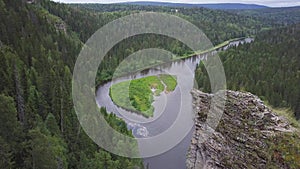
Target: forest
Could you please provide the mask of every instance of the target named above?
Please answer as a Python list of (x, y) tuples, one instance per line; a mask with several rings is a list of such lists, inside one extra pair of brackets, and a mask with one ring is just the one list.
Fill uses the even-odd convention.
[(286, 26), (287, 25), (296, 24), (300, 22), (299, 11), (300, 13), (300, 7), (298, 6), (294, 7), (278, 8), (251, 9), (245, 10), (228, 10), (229, 12), (239, 14), (237, 15), (241, 15), (256, 18), (260, 18), (266, 22), (271, 22)]
[[(130, 14), (138, 12), (148, 12), (152, 11), (157, 12), (163, 12), (181, 17), (191, 22), (201, 29), (211, 41), (213, 45), (217, 45), (231, 39), (250, 36), (254, 35), (261, 30), (279, 26), (279, 24), (271, 22), (266, 23), (257, 18), (253, 19), (248, 16), (240, 16), (224, 11), (214, 10), (203, 8), (196, 8), (192, 10), (188, 8), (178, 8), (177, 13), (173, 8), (165, 7), (150, 6), (128, 5), (121, 5), (115, 4), (111, 5), (91, 4), (74, 4), (75, 8), (95, 11), (99, 15), (110, 13), (116, 14), (117, 13), (121, 15)], [(101, 84), (106, 81), (112, 78), (114, 70), (124, 58), (139, 50), (142, 45), (143, 48), (158, 48), (167, 50), (179, 56), (188, 55), (192, 52), (182, 43), (171, 38), (159, 35), (147, 34), (149, 35), (140, 35), (128, 38), (113, 47), (107, 55), (106, 58), (99, 67), (98, 75), (96, 81), (97, 84)]]
[[(249, 91), (259, 96), (273, 106), (281, 108), (291, 108), (298, 120), (300, 117), (300, 61), (299, 57), (300, 49), (300, 44), (299, 40), (300, 36), (300, 25), (296, 24), (281, 28), (271, 30), (263, 31), (256, 36), (255, 42), (230, 49), (221, 53), (220, 54), (226, 74), (228, 89), (237, 90)], [(203, 64), (200, 64), (196, 72), (196, 80), (203, 91), (210, 92), (210, 86), (207, 74)]]
[[(203, 30), (215, 45), (230, 39), (248, 36), (256, 36), (255, 43), (231, 49), (220, 54), (225, 67), (229, 88), (236, 90), (248, 90), (266, 99), (274, 106), (290, 107), (295, 111), (295, 115), (300, 118), (300, 96), (299, 81), (300, 77), (299, 66), (300, 33), (299, 25), (293, 25), (281, 29), (282, 25), (272, 20), (265, 22), (266, 19), (247, 15), (239, 15), (226, 11), (219, 11), (203, 8), (196, 8), (192, 10), (181, 8), (177, 12), (167, 7), (150, 7), (119, 5), (112, 6), (100, 5), (69, 5), (57, 3), (47, 0), (35, 0), (33, 4), (25, 0), (0, 0), (0, 127), (0, 168), (22, 168), (26, 169), (55, 168), (94, 169), (98, 168), (113, 169), (124, 169), (143, 168), (142, 159), (129, 159), (112, 154), (98, 147), (85, 133), (81, 127), (73, 107), (71, 92), (72, 71), (77, 57), (83, 45), (94, 32), (102, 26), (115, 19), (123, 16), (141, 11), (150, 11), (165, 12), (187, 19)], [(111, 49), (100, 66), (95, 84), (100, 85), (111, 79), (116, 68), (127, 56), (143, 48), (162, 48), (170, 51), (180, 56), (191, 53), (190, 49), (180, 42), (171, 38), (151, 34), (131, 37), (121, 42)], [(117, 130), (132, 137), (131, 131), (127, 129), (126, 123), (114, 115), (102, 108), (98, 111), (103, 114), (110, 125)], [(200, 64), (196, 78), (199, 85), (204, 91), (210, 91), (205, 73)]]
[[(84, 33), (80, 34), (73, 31), (71, 26), (67, 25), (63, 19), (50, 13), (47, 9), (42, 7), (47, 1), (42, 1), (36, 4), (27, 4), (26, 1), (12, 0), (0, 0), (0, 41), (0, 93), (0, 115), (1, 132), (0, 137), (0, 168), (28, 168), (33, 169), (50, 168), (84, 168), (131, 169), (135, 167), (142, 167), (142, 163), (140, 159), (130, 159), (121, 157), (111, 154), (100, 148), (88, 137), (82, 129), (78, 121), (73, 107), (71, 95), (71, 84), (72, 72), (75, 61), (83, 43)], [(111, 126), (121, 132), (130, 135), (132, 134), (127, 129), (125, 122), (112, 114), (108, 114), (104, 108), (98, 111), (105, 115), (106, 119)], [(67, 12), (71, 11), (76, 12), (67, 6), (61, 5), (60, 10)], [(83, 17), (89, 17), (79, 10), (77, 14)], [(76, 22), (75, 18), (69, 22)]]

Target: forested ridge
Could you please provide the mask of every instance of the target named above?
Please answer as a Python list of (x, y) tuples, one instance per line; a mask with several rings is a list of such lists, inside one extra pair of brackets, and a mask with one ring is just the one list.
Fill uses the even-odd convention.
[[(64, 20), (58, 16), (50, 14), (42, 5), (45, 1), (40, 1), (33, 4), (29, 4), (25, 1), (13, 0), (0, 0), (0, 76), (0, 128), (1, 126), (0, 135), (0, 168), (50, 168), (84, 168), (131, 169), (135, 167), (142, 167), (142, 162), (138, 159), (128, 159), (111, 154), (98, 147), (85, 133), (81, 128), (74, 111), (71, 99), (71, 86), (72, 70), (77, 56), (82, 46), (82, 41), (77, 37), (85, 36), (74, 32)], [(98, 113), (103, 113), (112, 127), (126, 134), (131, 135), (131, 132), (127, 130), (125, 122), (117, 118), (112, 114), (107, 114), (106, 109), (101, 109)]]
[(300, 6), (296, 6), (296, 7), (273, 8), (256, 9), (240, 10), (228, 10), (229, 12), (244, 16), (246, 16), (254, 18), (259, 18), (262, 20), (267, 23), (269, 22), (276, 23), (280, 25), (287, 25), (296, 24), (300, 22), (300, 15), (299, 17), (300, 10)]
[[(179, 8), (150, 6), (107, 4), (106, 5), (100, 4), (75, 4), (71, 6), (78, 10), (90, 11), (95, 15), (116, 16), (114, 15), (122, 16), (139, 12), (163, 12), (181, 17), (189, 21), (194, 24), (202, 30), (212, 42), (215, 46), (216, 45), (230, 39), (243, 37), (252, 36), (264, 29), (268, 29), (279, 25), (271, 22), (266, 23), (257, 18), (254, 19), (247, 16), (240, 16), (224, 11), (214, 10), (203, 8)], [(139, 50), (147, 48), (161, 48), (170, 51), (179, 56), (187, 55), (191, 53), (190, 49), (180, 42), (171, 38), (158, 35), (148, 34), (146, 35), (140, 35), (128, 38), (113, 47), (99, 67), (99, 71), (96, 80), (96, 84), (101, 84), (106, 81), (111, 79), (116, 68), (122, 60), (131, 54)], [(87, 25), (93, 24), (98, 22), (89, 22)], [(52, 11), (53, 7), (48, 10)], [(112, 20), (115, 17), (111, 17)]]
[(181, 7), (173, 8), (175, 7), (157, 6), (144, 6), (140, 5), (118, 4), (74, 4), (75, 7), (82, 9), (82, 8), (89, 9), (94, 11), (103, 12), (131, 12), (131, 13), (143, 11), (144, 12), (162, 12), (167, 13), (181, 17), (191, 22), (203, 30), (203, 31), (213, 43), (215, 45), (229, 39), (246, 36), (252, 35), (258, 32), (262, 29), (271, 27), (277, 25), (270, 22), (266, 23), (259, 18), (254, 18), (251, 16), (237, 15), (230, 12), (219, 10), (214, 10), (201, 7), (202, 8), (189, 8)]
[[(219, 54), (223, 62), (227, 80), (227, 88), (234, 90), (242, 90), (249, 91), (259, 96), (264, 100), (268, 102), (275, 107), (291, 107), (295, 115), (299, 120), (300, 116), (300, 54), (300, 25), (298, 24), (286, 27), (262, 32), (256, 36), (255, 42), (230, 49)], [(196, 79), (200, 88), (204, 91), (208, 92), (210, 91), (210, 87), (207, 75), (203, 64), (200, 65), (196, 72)]]

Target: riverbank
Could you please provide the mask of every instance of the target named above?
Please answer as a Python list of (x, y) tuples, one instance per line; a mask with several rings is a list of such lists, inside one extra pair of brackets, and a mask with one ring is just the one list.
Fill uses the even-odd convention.
[(241, 42), (246, 40), (247, 39), (255, 39), (252, 37), (242, 37), (240, 38), (236, 38), (228, 40), (211, 48), (204, 51), (197, 51), (192, 54), (186, 55), (181, 56), (173, 58), (167, 61), (161, 62), (163, 61), (158, 61), (157, 63), (149, 65), (150, 66), (144, 66), (143, 68), (137, 69), (131, 72), (122, 74), (119, 75), (115, 74), (109, 79), (101, 83), (98, 83), (96, 84), (97, 88), (103, 84), (108, 82), (112, 80), (114, 78), (118, 78), (129, 75), (135, 73), (143, 71), (154, 67), (161, 66), (177, 61), (184, 59), (190, 58), (199, 55), (204, 55), (210, 53), (214, 51), (219, 51), (217, 50), (222, 49), (234, 42)]
[[(140, 71), (117, 78), (116, 78), (98, 87), (96, 95), (97, 103), (99, 107), (106, 107), (107, 111), (111, 112), (122, 118), (124, 120), (135, 137), (139, 138), (152, 137), (159, 135), (170, 128), (176, 120), (182, 109), (184, 109), (186, 122), (181, 124), (181, 128), (190, 128), (193, 124), (193, 118), (192, 97), (190, 92), (194, 86), (194, 72), (190, 70), (195, 70), (200, 61), (204, 59), (207, 54), (200, 56), (194, 54), (193, 57), (179, 58), (174, 62), (161, 64), (157, 67), (151, 67), (144, 71)], [(155, 107), (154, 118), (146, 118), (142, 115), (140, 115), (129, 110), (122, 109), (118, 109), (118, 107), (111, 99), (109, 95), (109, 90), (112, 85), (121, 82), (152, 76), (156, 76), (166, 72), (169, 74), (176, 75), (178, 86), (174, 91), (162, 97), (158, 97), (158, 102), (155, 98), (153, 105)], [(160, 155), (154, 157), (144, 158), (144, 164), (150, 168), (148, 169), (165, 168), (179, 169), (186, 168), (186, 157), (192, 136), (192, 128), (188, 133), (181, 142), (170, 150)], [(243, 40), (226, 42), (228, 48), (224, 45), (218, 45), (220, 51), (222, 46), (222, 50), (226, 50), (234, 46), (244, 43), (249, 43), (247, 39), (241, 39)], [(144, 130), (148, 135), (141, 135), (139, 131)]]

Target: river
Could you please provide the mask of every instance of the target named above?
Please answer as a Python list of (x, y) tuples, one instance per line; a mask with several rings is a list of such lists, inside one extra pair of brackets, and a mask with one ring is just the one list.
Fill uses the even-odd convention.
[[(100, 86), (97, 90), (96, 100), (99, 107), (106, 107), (107, 111), (115, 114), (126, 122), (128, 126), (128, 128), (132, 130), (135, 137), (140, 138), (153, 137), (163, 132), (169, 128), (177, 118), (180, 108), (184, 108), (186, 117), (188, 121), (180, 125), (190, 126), (193, 121), (192, 96), (190, 92), (194, 87), (194, 79), (196, 66), (200, 63), (200, 61), (212, 56), (217, 53), (214, 51), (180, 60), (158, 66), (119, 78), (113, 80)], [(167, 74), (176, 75), (178, 84), (175, 90), (168, 94), (162, 93), (160, 96), (155, 98), (153, 105), (155, 109), (153, 118), (146, 118), (140, 115), (118, 108), (112, 101), (109, 95), (109, 89), (111, 85), (120, 82), (160, 74)], [(193, 128), (189, 132), (185, 133), (180, 143), (168, 151), (160, 155), (148, 158), (144, 158), (144, 162), (145, 168), (154, 169), (182, 169), (186, 168), (185, 164), (187, 152), (192, 138)], [(226, 50), (233, 46), (237, 46), (241, 44), (253, 42), (254, 38), (246, 38), (230, 42), (229, 44), (216, 50)], [(182, 105), (182, 101), (184, 101), (185, 105)]]

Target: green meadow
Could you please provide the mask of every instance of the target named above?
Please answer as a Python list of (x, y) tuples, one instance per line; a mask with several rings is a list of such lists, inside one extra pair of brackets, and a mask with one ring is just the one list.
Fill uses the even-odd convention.
[(176, 76), (163, 74), (156, 76), (150, 76), (143, 78), (125, 81), (112, 85), (110, 89), (110, 96), (113, 102), (118, 106), (124, 109), (135, 112), (144, 116), (148, 118), (153, 117), (154, 109), (152, 105), (154, 101), (154, 96), (159, 96), (163, 92), (168, 93), (174, 91), (177, 85)]

